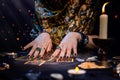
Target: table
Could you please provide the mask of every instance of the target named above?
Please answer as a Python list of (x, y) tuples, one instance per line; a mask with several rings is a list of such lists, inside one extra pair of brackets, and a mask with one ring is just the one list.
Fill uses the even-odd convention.
[(57, 62), (51, 63), (46, 63), (41, 66), (35, 65), (29, 65), (31, 64), (24, 65), (24, 61), (17, 61), (13, 59), (8, 59), (10, 60), (6, 60), (10, 65), (10, 69), (2, 71), (0, 71), (0, 78), (3, 78), (0, 80), (52, 80), (54, 79), (50, 77), (50, 74), (53, 73), (59, 73), (63, 75), (64, 76), (64, 80), (120, 80), (120, 78), (117, 78), (113, 76), (112, 69), (114, 68), (102, 69), (95, 69), (85, 70), (88, 72), (84, 75), (86, 76), (81, 78), (82, 79), (77, 79), (69, 76), (67, 72), (68, 69), (72, 69), (76, 67), (76, 66), (81, 63), (75, 60), (74, 62), (61, 62), (57, 63), (59, 62), (55, 63)]

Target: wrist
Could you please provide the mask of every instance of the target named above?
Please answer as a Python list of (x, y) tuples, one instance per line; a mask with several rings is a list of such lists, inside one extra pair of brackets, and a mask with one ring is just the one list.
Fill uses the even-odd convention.
[(81, 39), (78, 44), (79, 47), (84, 47), (88, 44), (89, 40), (88, 36), (85, 34), (81, 32), (79, 32), (81, 36)]

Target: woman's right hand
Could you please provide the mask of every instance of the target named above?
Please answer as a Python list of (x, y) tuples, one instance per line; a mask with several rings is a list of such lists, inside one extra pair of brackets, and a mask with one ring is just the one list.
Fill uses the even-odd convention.
[(29, 55), (29, 57), (37, 58), (39, 55), (39, 57), (43, 57), (45, 52), (47, 52), (51, 51), (52, 45), (52, 41), (49, 34), (45, 32), (42, 33), (41, 32), (37, 38), (36, 38), (31, 42), (24, 47), (24, 51), (25, 50), (31, 47), (32, 47), (28, 55)]

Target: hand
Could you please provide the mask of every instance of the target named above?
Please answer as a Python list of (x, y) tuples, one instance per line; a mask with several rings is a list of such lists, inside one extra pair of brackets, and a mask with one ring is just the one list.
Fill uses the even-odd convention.
[(35, 56), (33, 58), (39, 57), (37, 56), (43, 57), (43, 56), (45, 52), (49, 52), (51, 50), (52, 46), (52, 41), (49, 34), (44, 32), (45, 33), (40, 33), (38, 37), (24, 47), (24, 51), (25, 50), (31, 47), (32, 47), (32, 48), (29, 53), (28, 55), (31, 56)]
[(52, 57), (55, 57), (59, 55), (59, 57), (63, 57), (61, 58), (65, 57), (63, 56), (70, 57), (72, 52), (75, 54), (73, 55), (77, 55), (77, 47), (78, 41), (82, 40), (81, 39), (81, 37), (80, 33), (76, 32), (69, 32), (63, 39), (59, 45), (60, 48), (56, 49), (55, 51), (52, 55)]
[[(82, 38), (81, 39), (81, 34), (77, 32), (71, 32), (69, 33), (64, 37), (59, 46), (59, 49), (58, 47), (52, 55), (52, 57), (55, 57), (59, 55), (59, 57), (62, 57), (63, 59), (64, 56), (69, 57), (71, 57), (71, 53), (73, 53), (74, 56), (77, 56), (77, 48), (78, 42), (80, 42)], [(98, 36), (94, 35), (88, 35), (88, 44), (86, 44), (86, 47), (93, 48), (97, 47), (96, 46), (93, 42), (92, 38), (93, 39), (94, 38), (98, 38)]]

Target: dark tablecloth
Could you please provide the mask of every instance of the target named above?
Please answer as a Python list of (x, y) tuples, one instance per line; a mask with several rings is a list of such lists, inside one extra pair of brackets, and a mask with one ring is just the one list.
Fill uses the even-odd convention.
[[(60, 62), (46, 63), (41, 66), (28, 64), (25, 65), (24, 62), (26, 61), (21, 60), (9, 59), (5, 59), (3, 58), (2, 60), (10, 64), (10, 69), (6, 70), (0, 71), (0, 80), (52, 80), (54, 79), (50, 77), (51, 72), (52, 73), (58, 73), (62, 75), (63, 75), (64, 79), (65, 80), (120, 80), (120, 78), (114, 77), (113, 74), (113, 67), (106, 69), (92, 69), (86, 70), (86, 74), (78, 79), (78, 76), (77, 78), (75, 77), (70, 77), (68, 73), (67, 72), (68, 69), (73, 69), (79, 64), (81, 63), (75, 60), (74, 62)], [(88, 54), (84, 56), (85, 55), (81, 55), (81, 57), (91, 56)], [(24, 54), (23, 52), (22, 54)]]
[[(3, 80), (9, 80), (7, 79), (12, 80), (53, 80), (50, 76), (51, 73), (58, 73), (63, 75), (64, 76), (64, 80), (74, 80), (72, 79), (76, 80), (74, 79), (79, 80), (120, 80), (120, 79), (113, 77), (112, 70), (112, 68), (106, 69), (96, 69), (86, 70), (87, 72), (84, 77), (81, 78), (83, 79), (77, 79), (69, 76), (67, 72), (68, 69), (72, 69), (76, 67), (79, 63), (80, 62), (74, 61), (76, 62), (65, 63), (67, 62), (59, 63), (46, 63), (41, 66), (35, 65), (28, 65), (30, 64), (24, 65), (24, 61), (12, 61), (14, 62), (11, 66), (9, 70), (1, 71), (0, 72), (0, 76), (2, 79)], [(33, 78), (33, 75), (35, 79), (31, 79)], [(31, 73), (31, 75), (28, 74)]]

